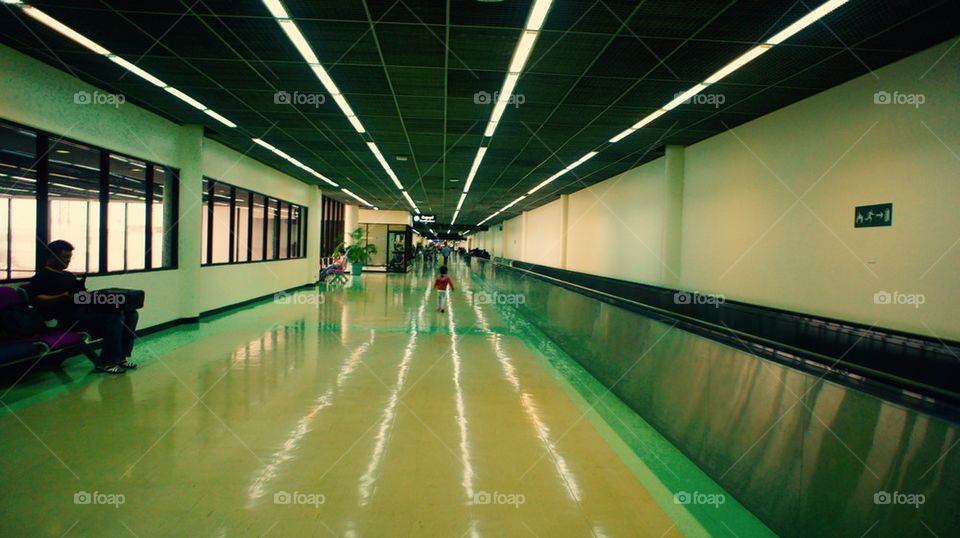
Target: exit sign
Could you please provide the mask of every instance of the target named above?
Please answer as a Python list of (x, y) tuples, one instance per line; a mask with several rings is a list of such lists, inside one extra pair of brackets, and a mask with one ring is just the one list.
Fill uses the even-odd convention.
[(855, 207), (855, 228), (867, 227), (892, 226), (892, 203), (881, 204), (862, 206)]

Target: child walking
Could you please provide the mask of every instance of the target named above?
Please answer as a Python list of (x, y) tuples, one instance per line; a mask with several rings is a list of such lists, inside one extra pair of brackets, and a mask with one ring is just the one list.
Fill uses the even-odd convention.
[(447, 267), (444, 265), (440, 267), (440, 274), (436, 279), (434, 283), (434, 289), (437, 290), (438, 296), (438, 306), (437, 311), (443, 313), (445, 311), (447, 300), (447, 287), (451, 290), (455, 290), (455, 286), (450, 278), (447, 274)]

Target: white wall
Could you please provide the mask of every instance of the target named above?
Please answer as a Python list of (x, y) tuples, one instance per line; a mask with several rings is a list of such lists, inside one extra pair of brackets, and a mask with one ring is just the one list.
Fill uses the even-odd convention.
[[(194, 171), (193, 177), (182, 177), (179, 253), (179, 269), (94, 277), (87, 282), (91, 288), (114, 286), (144, 289), (147, 295), (146, 307), (141, 313), (141, 327), (194, 316), (201, 312), (315, 281), (316, 267), (316, 242), (319, 238), (320, 206), (317, 189), (202, 136), (202, 130), (186, 128), (128, 103), (118, 106), (75, 103), (74, 96), (79, 91), (107, 93), (63, 72), (0, 44), (0, 118), (43, 130), (85, 143), (180, 169)], [(211, 177), (309, 207), (309, 259), (199, 268), (200, 172)], [(171, 106), (185, 106), (169, 96)], [(184, 148), (197, 148), (196, 157)]]
[(561, 202), (559, 199), (555, 201), (528, 212), (525, 233), (525, 261), (537, 264), (558, 267), (560, 263), (562, 232), (561, 228), (558, 224), (561, 217)]
[[(567, 231), (567, 269), (647, 283), (725, 294), (728, 298), (958, 340), (960, 327), (955, 314), (960, 295), (956, 280), (960, 264), (960, 115), (960, 84), (956, 72), (960, 51), (949, 41), (682, 150), (682, 190), (670, 185), (664, 159), (659, 159), (570, 195)], [(520, 218), (505, 222), (508, 244), (501, 255), (496, 222), (476, 239), (492, 254), (510, 258), (525, 250), (525, 261), (558, 267), (559, 261), (547, 246), (560, 228), (560, 214), (551, 204), (529, 212), (524, 247), (508, 241)], [(853, 222), (855, 206), (893, 202), (893, 227), (854, 229)], [(874, 294), (881, 291), (923, 295), (923, 306), (874, 304)], [(875, 92), (924, 95), (923, 105), (874, 104)], [(679, 229), (671, 231), (668, 210), (681, 194)], [(679, 268), (666, 269), (664, 256), (679, 249)]]

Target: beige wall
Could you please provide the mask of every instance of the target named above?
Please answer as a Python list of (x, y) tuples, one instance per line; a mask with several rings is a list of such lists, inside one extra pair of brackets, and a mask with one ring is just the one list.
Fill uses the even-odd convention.
[(528, 212), (525, 234), (525, 260), (532, 263), (550, 266), (559, 266), (560, 262), (562, 231), (559, 225), (561, 213), (560, 199)]
[(359, 223), (384, 224), (393, 224), (412, 225), (412, 217), (410, 213), (406, 211), (396, 210), (376, 210), (359, 208)]
[[(960, 49), (948, 42), (856, 79), (682, 150), (682, 189), (670, 186), (664, 158), (651, 162), (570, 195), (567, 234), (567, 269), (629, 280), (722, 294), (729, 298), (951, 339), (960, 339), (960, 326), (956, 314), (960, 291), (956, 283), (960, 262), (960, 128), (957, 113), (960, 91), (956, 68), (960, 60)], [(560, 263), (548, 246), (559, 234), (560, 214), (553, 204), (528, 212), (525, 261), (558, 267)], [(854, 229), (853, 220), (855, 206), (894, 202), (893, 227)], [(508, 257), (525, 249), (508, 241), (505, 253), (500, 251), (496, 220), (489, 232), (477, 234), (477, 241), (493, 254)], [(923, 306), (874, 304), (874, 294), (881, 291), (923, 295)], [(923, 105), (874, 104), (875, 92), (924, 95)], [(662, 260), (677, 248), (679, 243), (679, 268), (668, 269)], [(505, 223), (508, 239), (521, 220), (519, 216)], [(680, 230), (667, 230), (678, 221)]]

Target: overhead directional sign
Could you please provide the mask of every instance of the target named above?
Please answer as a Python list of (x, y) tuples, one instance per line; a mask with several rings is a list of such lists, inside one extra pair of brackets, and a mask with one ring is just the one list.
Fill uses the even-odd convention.
[(886, 203), (880, 204), (856, 207), (855, 214), (855, 228), (865, 227), (892, 226), (892, 203)]
[(422, 214), (420, 215), (415, 215), (413, 218), (414, 222), (427, 224), (436, 223), (436, 215), (430, 215)]

